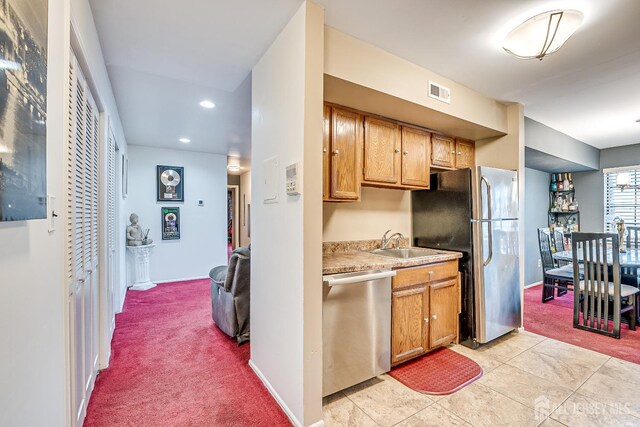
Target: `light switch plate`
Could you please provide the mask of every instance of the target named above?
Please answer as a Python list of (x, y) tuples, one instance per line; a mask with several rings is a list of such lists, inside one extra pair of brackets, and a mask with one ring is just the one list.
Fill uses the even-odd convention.
[(279, 163), (278, 156), (274, 156), (265, 160), (264, 161), (264, 184), (263, 188), (264, 192), (264, 203), (277, 203), (278, 177), (278, 165)]
[(56, 220), (58, 215), (56, 211), (56, 202), (55, 204), (56, 197), (52, 195), (47, 195), (47, 208), (48, 230), (50, 232), (54, 232), (56, 229)]

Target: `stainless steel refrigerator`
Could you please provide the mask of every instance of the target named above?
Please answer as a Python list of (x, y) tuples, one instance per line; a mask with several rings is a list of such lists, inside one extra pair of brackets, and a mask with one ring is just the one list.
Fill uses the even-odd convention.
[(412, 191), (413, 242), (415, 246), (458, 251), (464, 253), (459, 263), (462, 274), (462, 312), (460, 316), (460, 342), (471, 347), (488, 342), (521, 326), (521, 290), (519, 276), (518, 211), (518, 191), (517, 172), (478, 166), (474, 180), (470, 169), (436, 173), (431, 175), (431, 190)]

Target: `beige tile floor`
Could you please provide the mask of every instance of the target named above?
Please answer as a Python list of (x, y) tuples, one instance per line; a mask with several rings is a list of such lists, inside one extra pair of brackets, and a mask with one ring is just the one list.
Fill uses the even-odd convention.
[(475, 360), (484, 370), (483, 377), (454, 394), (446, 396), (431, 396), (415, 392), (386, 374), (330, 396), (324, 399), (324, 426), (438, 426), (541, 426), (545, 427), (568, 426), (640, 426), (640, 365), (635, 364), (527, 332), (523, 331), (513, 333), (476, 351), (456, 344), (450, 348)]

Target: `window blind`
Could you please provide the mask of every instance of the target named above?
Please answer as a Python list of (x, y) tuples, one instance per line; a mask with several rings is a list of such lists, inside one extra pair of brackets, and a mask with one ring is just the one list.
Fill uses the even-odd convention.
[[(611, 223), (616, 216), (624, 220), (625, 226), (640, 226), (640, 189), (637, 188), (640, 184), (640, 166), (633, 168), (628, 168), (609, 171), (605, 171), (605, 183), (604, 206), (605, 230), (608, 232), (616, 232), (615, 226)], [(629, 187), (623, 189), (616, 186), (619, 174), (627, 173), (630, 179)]]

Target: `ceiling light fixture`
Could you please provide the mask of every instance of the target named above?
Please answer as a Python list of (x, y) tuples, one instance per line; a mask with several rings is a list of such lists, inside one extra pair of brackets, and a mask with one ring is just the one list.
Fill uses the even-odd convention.
[(192, 141), (188, 138), (184, 137), (180, 138), (179, 137), (179, 142), (184, 143), (189, 143)]
[(212, 109), (215, 107), (215, 103), (209, 100), (204, 100), (200, 102), (200, 106), (204, 108), (211, 109)]
[(545, 56), (558, 51), (577, 29), (583, 21), (583, 14), (579, 10), (557, 10), (549, 11), (533, 16), (514, 28), (506, 37), (503, 44), (503, 49), (521, 59), (537, 59), (542, 60)]
[(228, 156), (228, 160), (227, 169), (230, 172), (236, 172), (240, 171), (240, 159), (237, 157)]

